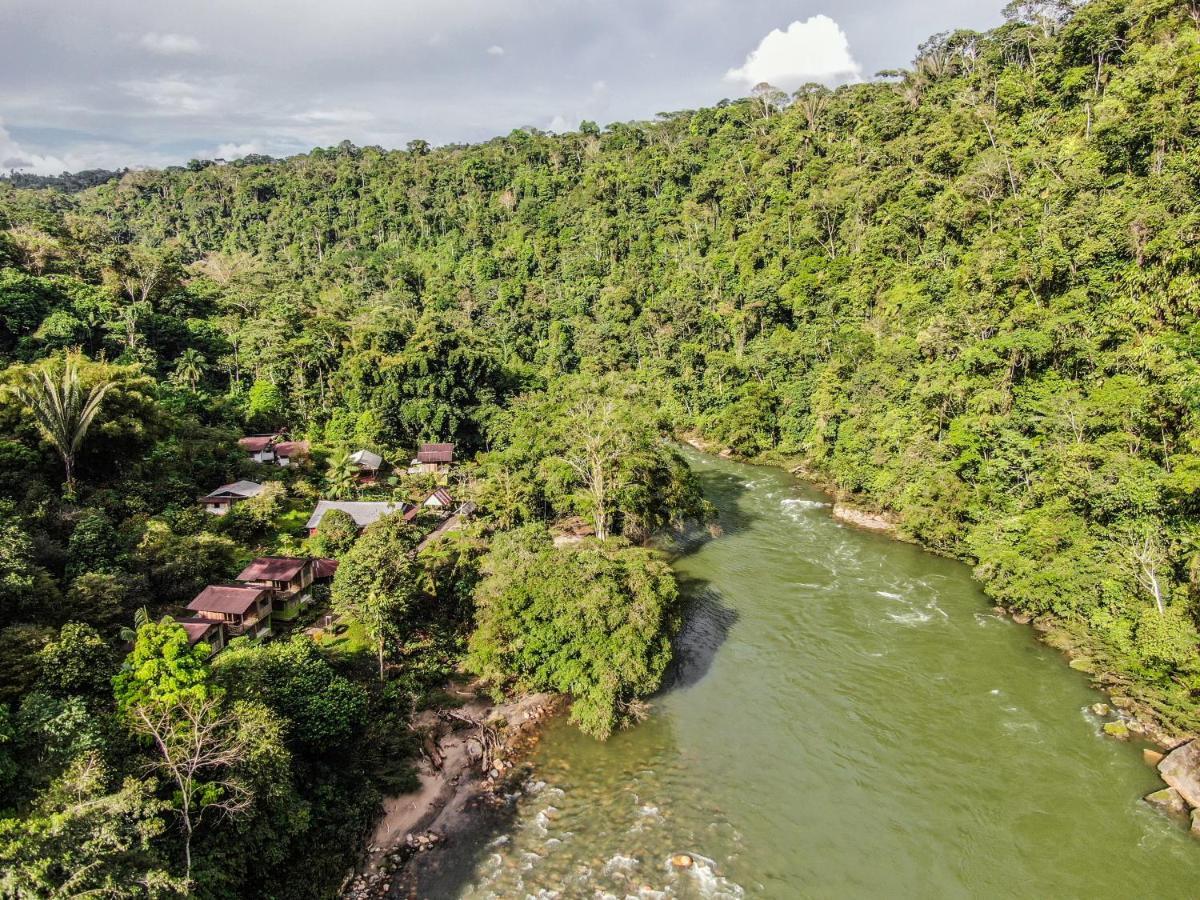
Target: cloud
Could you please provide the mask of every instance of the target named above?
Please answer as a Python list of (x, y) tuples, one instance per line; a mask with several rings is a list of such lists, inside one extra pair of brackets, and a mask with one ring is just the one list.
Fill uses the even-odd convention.
[(80, 135), (66, 152), (49, 152), (40, 147), (29, 146), (26, 142), (17, 140), (5, 126), (4, 121), (0, 118), (0, 172), (7, 172), (13, 169), (36, 175), (56, 175), (66, 172), (76, 172), (93, 168), (118, 169), (130, 166), (132, 156), (137, 153), (143, 157), (140, 163), (148, 165), (165, 165), (175, 161), (171, 156), (151, 151), (140, 151), (128, 144), (101, 139), (88, 135)]
[(816, 15), (804, 21), (793, 21), (785, 31), (773, 29), (746, 58), (742, 66), (731, 69), (724, 75), (727, 81), (743, 83), (749, 87), (767, 81), (782, 89), (791, 90), (809, 82), (835, 84), (861, 80), (862, 68), (852, 55), (846, 34), (837, 22), (825, 15)]
[(140, 45), (151, 52), (161, 55), (176, 55), (198, 53), (202, 47), (201, 43), (195, 38), (187, 35), (172, 33), (157, 33), (151, 32), (143, 35), (139, 41)]
[(487, 48), (486, 53), (493, 56), (503, 56), (505, 53), (505, 49), (499, 45), (492, 45)]
[(228, 142), (218, 145), (215, 149), (201, 155), (206, 158), (210, 157), (216, 159), (232, 160), (239, 159), (252, 154), (262, 154), (264, 150), (261, 144), (256, 141), (241, 143)]
[(17, 142), (5, 128), (2, 120), (0, 120), (0, 171), (5, 172), (14, 169), (41, 175), (59, 174), (67, 169), (67, 161), (63, 158), (51, 155), (40, 155), (29, 151)]
[(372, 121), (376, 117), (370, 112), (365, 110), (350, 108), (335, 108), (333, 109), (313, 109), (295, 114), (291, 117), (294, 121), (304, 124), (329, 124), (333, 125), (346, 124), (360, 124)]
[(191, 115), (213, 112), (231, 107), (236, 94), (229, 80), (191, 81), (178, 75), (171, 75), (148, 80), (133, 80), (120, 83), (121, 89), (130, 96), (154, 108), (157, 112), (168, 115)]

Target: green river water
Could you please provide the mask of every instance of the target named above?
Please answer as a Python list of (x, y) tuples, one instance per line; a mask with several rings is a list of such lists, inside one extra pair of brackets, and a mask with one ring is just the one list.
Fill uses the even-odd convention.
[[(453, 854), (451, 865), (422, 887), (422, 895), (467, 897), (922, 897), (1182, 898), (1200, 896), (1200, 843), (1139, 800), (1160, 783), (1135, 746), (1103, 738), (1088, 706), (1102, 698), (1054, 652), (1037, 643), (1031, 630), (997, 618), (966, 567), (905, 544), (835, 523), (824, 496), (780, 472), (688, 453), (720, 515), (724, 536), (684, 547), (676, 565), (691, 606), (671, 682), (654, 701), (651, 719), (601, 745), (561, 721), (551, 726), (535, 753), (532, 779), (515, 803), (514, 819)], [(673, 853), (691, 853), (697, 865), (677, 871), (668, 862)]]

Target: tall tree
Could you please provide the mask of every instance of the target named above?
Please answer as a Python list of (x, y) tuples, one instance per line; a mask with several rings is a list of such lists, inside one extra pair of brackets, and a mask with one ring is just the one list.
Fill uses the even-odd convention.
[(51, 364), (43, 365), (39, 371), (29, 375), (25, 385), (17, 389), (20, 399), (32, 412), (36, 423), (43, 436), (58, 452), (63, 462), (65, 471), (65, 495), (74, 497), (76, 487), (74, 467), (76, 456), (94, 420), (99, 412), (105, 395), (114, 384), (106, 380), (95, 385), (85, 392), (80, 381), (78, 359), (69, 355), (63, 362), (61, 374), (56, 378)]

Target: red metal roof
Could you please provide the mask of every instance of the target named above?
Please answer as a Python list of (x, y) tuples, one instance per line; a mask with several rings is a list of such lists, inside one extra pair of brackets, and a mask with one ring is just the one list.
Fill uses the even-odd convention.
[(453, 459), (454, 443), (428, 443), (420, 445), (417, 455), (418, 463), (451, 463)]
[(237, 577), (237, 581), (289, 581), (296, 577), (311, 560), (304, 558), (267, 557), (254, 559)]
[(336, 572), (339, 564), (337, 559), (323, 558), (318, 558), (314, 560), (314, 578), (318, 579), (331, 578)]
[(198, 618), (182, 618), (176, 620), (177, 624), (181, 625), (187, 633), (189, 644), (193, 645), (202, 640), (209, 631), (215, 628), (220, 628), (220, 623), (216, 621)]
[(252, 453), (258, 453), (267, 449), (283, 436), (278, 433), (273, 434), (261, 435), (253, 435), (244, 437), (238, 440), (238, 445), (244, 449)]
[(254, 609), (261, 597), (268, 592), (268, 588), (250, 585), (209, 585), (186, 608), (193, 611), (215, 612), (244, 615)]
[(285, 441), (275, 445), (274, 449), (277, 456), (285, 458), (304, 455), (309, 453), (310, 446), (308, 441)]

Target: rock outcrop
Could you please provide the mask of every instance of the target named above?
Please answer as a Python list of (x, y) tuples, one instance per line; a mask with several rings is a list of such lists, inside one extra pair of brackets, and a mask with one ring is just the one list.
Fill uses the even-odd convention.
[(1200, 807), (1200, 740), (1193, 740), (1174, 749), (1159, 763), (1158, 770), (1164, 781), (1178, 792), (1191, 808)]
[(833, 505), (832, 514), (835, 519), (864, 529), (892, 534), (896, 533), (896, 525), (883, 515), (871, 513), (854, 507), (839, 501)]
[(1184, 817), (1188, 816), (1188, 806), (1180, 794), (1173, 787), (1167, 787), (1143, 797), (1146, 802), (1173, 816)]

